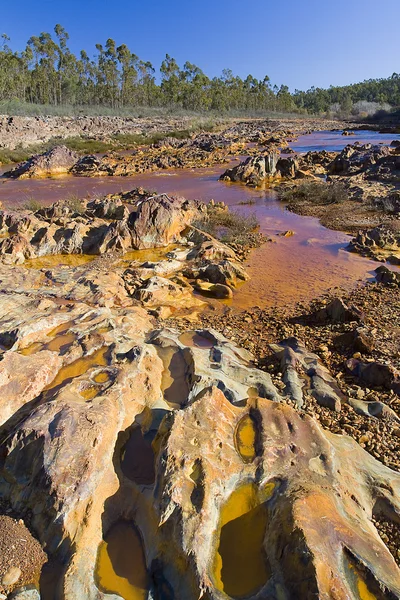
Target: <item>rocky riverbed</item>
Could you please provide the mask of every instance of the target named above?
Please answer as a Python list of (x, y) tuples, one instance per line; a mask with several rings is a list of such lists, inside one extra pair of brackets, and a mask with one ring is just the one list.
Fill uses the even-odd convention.
[[(184, 130), (191, 126), (193, 119), (189, 117), (170, 118), (160, 117), (145, 118), (88, 116), (70, 117), (37, 116), (31, 117), (0, 115), (0, 147), (12, 150), (18, 147), (27, 147), (55, 139), (61, 141), (73, 137), (81, 137), (85, 139), (109, 140), (112, 136), (125, 134), (148, 135), (155, 132), (168, 134), (175, 131)], [(251, 131), (252, 141), (257, 141), (261, 136), (270, 135), (272, 131), (287, 129), (299, 132), (347, 127), (346, 123), (321, 119), (280, 119), (256, 120), (256, 127), (252, 126), (251, 122), (238, 119), (231, 121), (239, 123), (233, 125), (238, 137), (242, 140)]]
[[(400, 306), (398, 272), (378, 267), (377, 282), (286, 308), (237, 310), (224, 304), (248, 278), (245, 261), (252, 249), (266, 241), (248, 223), (240, 229), (223, 202), (206, 203), (141, 188), (104, 197), (63, 201), (35, 210), (0, 210), (0, 550), (0, 593), (9, 598), (76, 599), (250, 599), (330, 598), (334, 589), (335, 599), (400, 598)], [(237, 125), (229, 144), (254, 143), (255, 126)], [(299, 166), (287, 160), (279, 168), (279, 179), (296, 186)], [(379, 249), (381, 232), (353, 243)], [(336, 155), (309, 168), (326, 170)], [(386, 227), (397, 220), (391, 215), (377, 226)], [(226, 228), (234, 222), (236, 237), (227, 236)], [(275, 135), (271, 157), (283, 136)]]

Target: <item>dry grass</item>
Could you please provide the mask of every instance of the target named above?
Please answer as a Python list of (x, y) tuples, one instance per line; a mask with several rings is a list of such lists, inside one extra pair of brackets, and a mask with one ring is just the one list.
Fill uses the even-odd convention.
[(258, 229), (259, 225), (258, 218), (254, 215), (244, 215), (235, 211), (215, 209), (216, 210), (209, 210), (208, 214), (202, 219), (195, 222), (194, 226), (226, 243), (241, 243), (249, 234), (253, 233)]
[(280, 199), (286, 202), (290, 205), (294, 205), (298, 203), (307, 203), (315, 205), (321, 205), (340, 204), (347, 200), (348, 196), (345, 186), (340, 183), (310, 182), (304, 182), (289, 189), (285, 189), (280, 195)]

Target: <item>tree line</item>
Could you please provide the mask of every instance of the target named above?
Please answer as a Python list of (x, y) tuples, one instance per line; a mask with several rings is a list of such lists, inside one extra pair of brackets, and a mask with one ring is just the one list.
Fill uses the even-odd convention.
[(389, 79), (377, 79), (343, 87), (318, 88), (290, 93), (287, 85), (273, 86), (266, 75), (261, 81), (250, 75), (243, 79), (233, 74), (231, 70), (225, 69), (220, 77), (209, 78), (199, 67), (187, 61), (181, 68), (176, 60), (167, 54), (160, 67), (160, 76), (157, 84), (156, 71), (151, 62), (142, 60), (130, 50), (126, 44), (117, 45), (110, 37), (104, 45), (96, 43), (96, 54), (92, 59), (83, 49), (77, 57), (68, 47), (69, 35), (61, 25), (56, 24), (53, 34), (43, 33), (28, 40), (25, 50), (18, 52), (11, 50), (9, 36), (2, 34), (0, 44), (0, 101), (16, 100), (36, 104), (93, 106), (100, 105), (113, 108), (126, 107), (179, 107), (195, 111), (217, 111), (222, 112), (231, 110), (299, 112), (306, 113), (328, 113), (334, 104), (345, 112), (350, 112), (354, 104), (360, 101), (387, 103), (393, 106), (400, 106), (400, 75), (395, 73)]

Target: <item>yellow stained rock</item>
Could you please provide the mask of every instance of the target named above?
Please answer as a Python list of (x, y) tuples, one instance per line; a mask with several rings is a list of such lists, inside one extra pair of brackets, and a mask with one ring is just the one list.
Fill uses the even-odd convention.
[(146, 600), (149, 584), (142, 541), (138, 531), (132, 524), (125, 522), (119, 522), (112, 527), (106, 535), (104, 540), (99, 547), (96, 568), (97, 587), (103, 592), (119, 594), (125, 600)]

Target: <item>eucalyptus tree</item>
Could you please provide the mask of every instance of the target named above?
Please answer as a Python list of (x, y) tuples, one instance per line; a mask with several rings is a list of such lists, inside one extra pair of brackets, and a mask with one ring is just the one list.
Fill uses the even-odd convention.
[(122, 106), (176, 106), (199, 111), (215, 110), (221, 112), (232, 110), (258, 111), (263, 110), (299, 111), (313, 113), (328, 113), (333, 105), (346, 112), (369, 103), (369, 107), (381, 104), (400, 105), (400, 75), (396, 73), (385, 79), (372, 79), (359, 83), (346, 86), (332, 86), (327, 89), (313, 87), (306, 91), (295, 90), (292, 94), (286, 85), (272, 87), (268, 75), (259, 80), (250, 73), (243, 79), (228, 69), (224, 69), (221, 76), (210, 79), (196, 64), (186, 61), (181, 69), (175, 59), (167, 53), (160, 67), (161, 84), (157, 84), (155, 70), (152, 63), (138, 57), (124, 43), (117, 45), (114, 39), (108, 38), (104, 46), (99, 43), (95, 45), (96, 53), (92, 58), (85, 49), (77, 57), (68, 47), (69, 35), (62, 25), (57, 24), (52, 35), (46, 32), (30, 37), (22, 53), (11, 50), (9, 37), (4, 33), (0, 38), (0, 101), (17, 99), (26, 102), (44, 104), (103, 105), (115, 108)]

